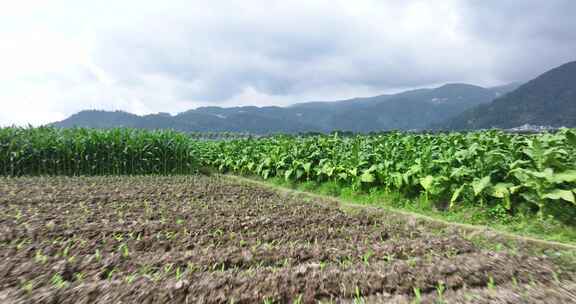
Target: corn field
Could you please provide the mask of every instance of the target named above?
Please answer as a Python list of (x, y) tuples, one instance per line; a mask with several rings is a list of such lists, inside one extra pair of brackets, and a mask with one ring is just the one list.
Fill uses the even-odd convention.
[(129, 175), (152, 174), (186, 174), (196, 172), (198, 165), (198, 156), (196, 152), (197, 141), (193, 140), (184, 134), (171, 131), (148, 131), (122, 128), (106, 130), (78, 129), (67, 129), (43, 128), (6, 128), (0, 129), (0, 174), (7, 176), (38, 175)]

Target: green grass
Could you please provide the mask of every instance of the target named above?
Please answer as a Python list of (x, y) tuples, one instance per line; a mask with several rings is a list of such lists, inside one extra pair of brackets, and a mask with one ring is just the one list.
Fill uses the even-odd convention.
[(280, 178), (271, 178), (263, 182), (286, 188), (333, 197), (359, 205), (364, 205), (381, 208), (398, 210), (410, 212), (453, 223), (457, 223), (486, 226), (496, 230), (544, 240), (576, 245), (576, 227), (565, 224), (551, 216), (540, 220), (535, 214), (525, 213), (519, 213), (513, 216), (504, 213), (498, 208), (489, 208), (467, 205), (459, 205), (448, 211), (439, 210), (432, 201), (427, 201), (424, 195), (412, 198), (408, 198), (397, 192), (390, 192), (373, 188), (368, 191), (358, 191), (349, 186), (342, 185), (336, 182), (315, 183), (310, 181), (298, 183), (294, 182), (288, 182)]

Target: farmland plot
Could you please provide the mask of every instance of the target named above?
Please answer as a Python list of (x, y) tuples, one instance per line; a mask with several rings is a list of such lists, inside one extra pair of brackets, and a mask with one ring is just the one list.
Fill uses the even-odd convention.
[[(479, 242), (482, 236), (473, 236), (415, 219), (407, 220), (396, 215), (368, 209), (357, 212), (346, 212), (334, 204), (322, 203), (216, 177), (191, 176), (151, 177), (67, 177), (4, 178), (0, 182), (0, 303), (380, 303), (570, 303), (576, 301), (576, 280), (572, 265), (535, 252), (520, 243), (484, 245), (494, 241)], [(567, 253), (550, 250), (550, 255), (556, 256)]]

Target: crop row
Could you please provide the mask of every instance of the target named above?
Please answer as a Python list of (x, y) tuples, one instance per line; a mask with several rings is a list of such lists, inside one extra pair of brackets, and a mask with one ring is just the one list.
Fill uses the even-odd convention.
[(295, 137), (276, 137), (255, 140), (251, 139), (213, 143), (207, 162), (221, 171), (260, 176), (264, 178), (279, 177), (293, 181), (333, 181), (359, 189), (367, 190), (377, 188), (401, 193), (408, 196), (423, 195), (427, 199), (442, 203), (447, 208), (453, 208), (456, 204), (467, 203), (499, 208), (504, 212), (512, 213), (520, 209), (536, 212), (540, 215), (575, 210), (576, 178), (576, 133), (572, 130), (565, 129), (553, 134), (548, 133), (532, 135), (508, 134), (496, 131), (487, 131), (470, 133), (424, 134), (389, 133), (384, 135), (347, 137), (323, 136), (301, 138)]
[(172, 131), (149, 131), (123, 128), (104, 130), (82, 129), (60, 129), (43, 127), (41, 128), (8, 128), (0, 129), (0, 175), (12, 176), (31, 175), (85, 175), (158, 174), (185, 174), (195, 172), (198, 167), (197, 142), (184, 134)]
[(341, 137), (337, 135), (327, 136), (321, 135), (305, 137), (291, 136), (279, 136), (264, 138), (250, 138), (221, 141), (200, 141), (184, 134), (171, 131), (149, 131), (119, 128), (106, 130), (39, 128), (0, 128), (0, 175), (10, 176), (31, 175), (109, 175), (132, 174), (187, 174), (196, 172), (202, 166), (211, 167), (221, 171), (269, 178), (274, 177), (296, 182), (304, 181), (333, 182), (359, 190), (378, 189), (400, 193), (407, 196), (422, 196), (447, 208), (453, 208), (458, 204), (476, 204), (498, 208), (503, 212), (513, 213), (521, 209), (535, 212), (542, 216), (546, 214), (576, 214), (576, 131), (567, 129), (554, 133), (527, 135), (487, 131), (469, 133), (423, 134), (390, 133), (379, 135)]

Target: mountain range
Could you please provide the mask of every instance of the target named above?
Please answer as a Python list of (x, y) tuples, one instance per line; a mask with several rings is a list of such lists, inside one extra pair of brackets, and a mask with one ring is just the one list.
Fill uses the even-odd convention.
[(119, 111), (82, 111), (52, 125), (59, 127), (85, 127), (100, 128), (123, 127), (154, 129), (163, 129), (168, 128), (186, 132), (244, 132), (254, 134), (344, 131), (363, 132), (394, 130), (422, 130), (433, 129), (454, 130), (500, 128), (512, 128), (524, 125), (531, 125), (557, 127), (576, 127), (576, 61), (567, 63), (551, 70), (522, 85), (515, 83), (497, 87), (486, 88), (469, 84), (457, 83), (448, 84), (435, 88), (419, 89), (393, 94), (328, 102), (313, 102), (299, 103), (286, 107), (271, 106), (261, 107), (252, 106), (232, 107), (202, 107), (173, 115), (163, 113), (141, 116)]
[(186, 132), (244, 132), (256, 134), (312, 132), (328, 132), (336, 130), (344, 130), (358, 132), (367, 132), (396, 129), (403, 130), (422, 129), (442, 122), (476, 106), (486, 104), (498, 97), (514, 90), (519, 84), (488, 88), (468, 84), (454, 83), (431, 89), (417, 89), (395, 94), (328, 102), (313, 102), (299, 103), (286, 107), (271, 106), (261, 107), (252, 106), (232, 107), (202, 107), (173, 115), (162, 113), (140, 116), (120, 111), (108, 111), (88, 110), (77, 113), (62, 121), (51, 124), (57, 127), (82, 127), (101, 128), (124, 127), (154, 129), (163, 129), (168, 128)]
[(525, 124), (539, 126), (562, 127), (576, 127), (576, 60), (562, 65), (549, 71), (526, 83), (509, 93), (497, 98), (492, 102), (472, 108), (438, 126), (439, 128), (452, 130), (473, 129), (504, 128), (514, 128)]

